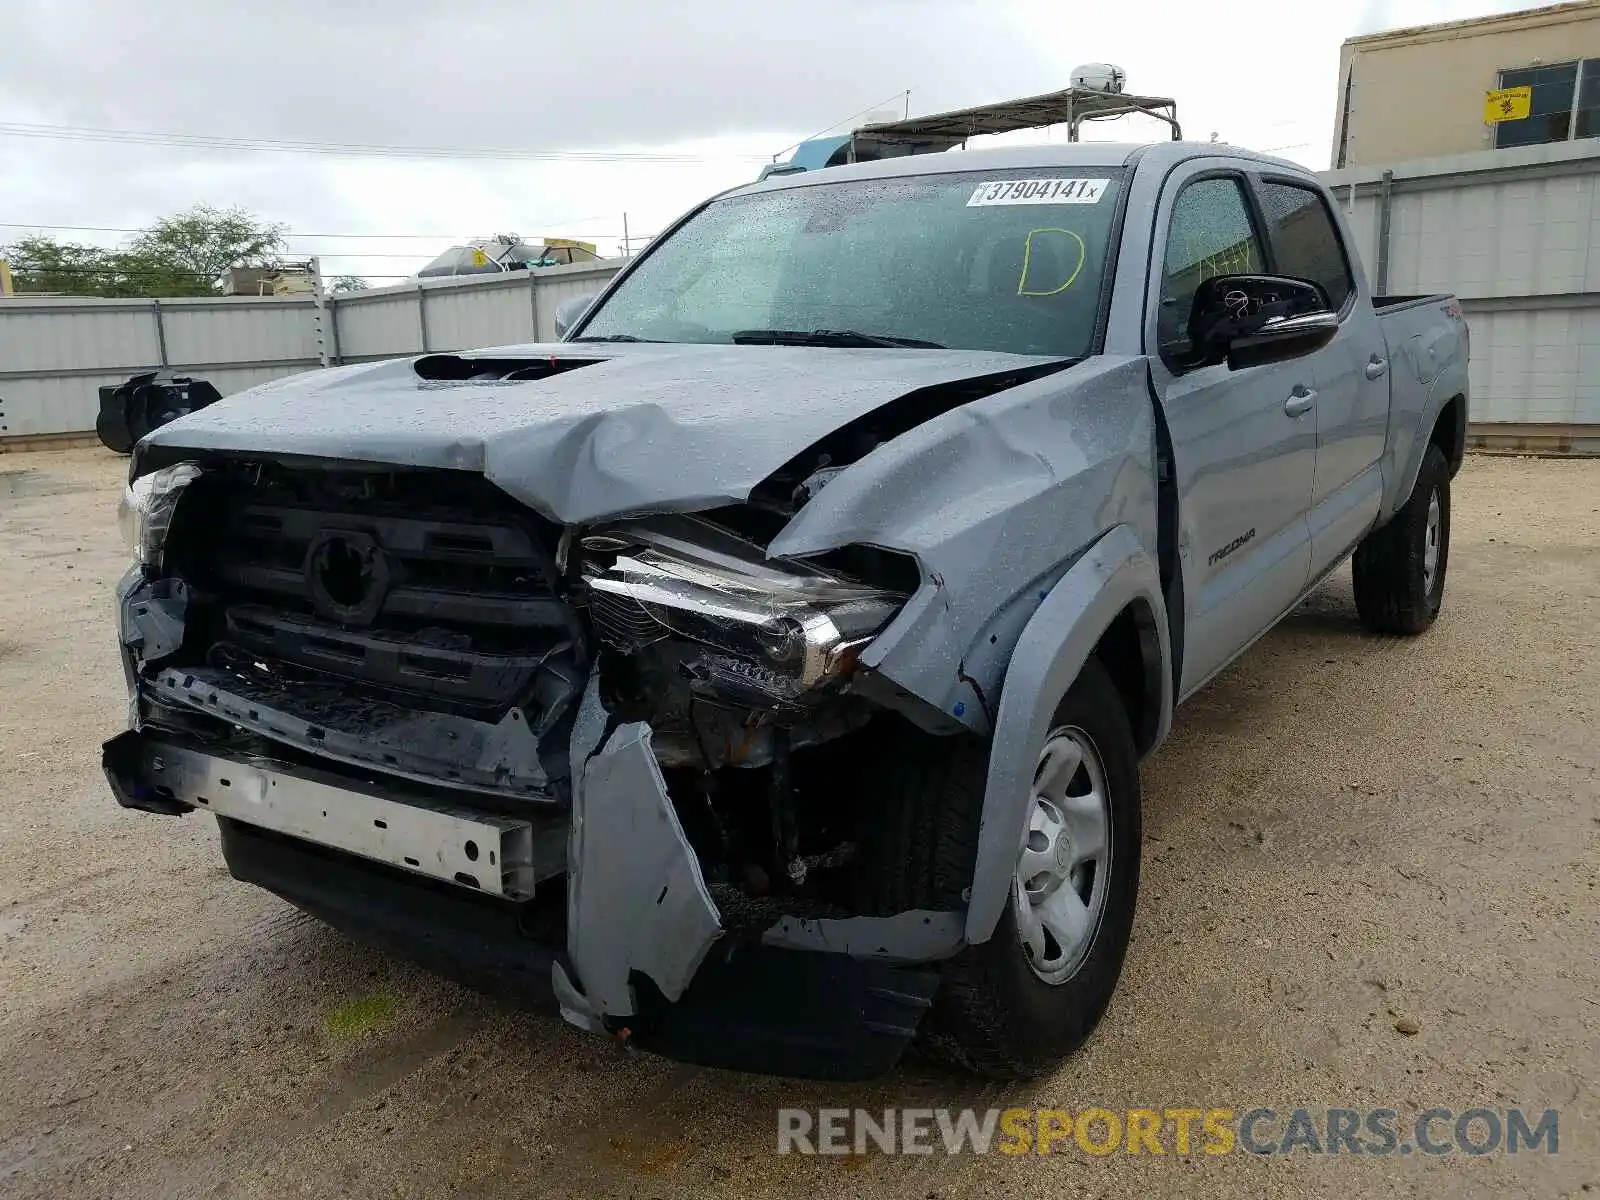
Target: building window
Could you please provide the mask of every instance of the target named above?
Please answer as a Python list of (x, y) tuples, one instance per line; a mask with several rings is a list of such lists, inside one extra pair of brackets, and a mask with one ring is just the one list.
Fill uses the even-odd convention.
[(1526, 119), (1501, 122), (1495, 126), (1495, 146), (1499, 148), (1566, 141), (1574, 137), (1600, 136), (1600, 58), (1581, 61), (1501, 71), (1499, 77), (1499, 88), (1513, 88), (1527, 86), (1532, 89), (1530, 114)]
[(1581, 138), (1600, 136), (1600, 60), (1584, 60), (1578, 87), (1578, 105), (1574, 137)]

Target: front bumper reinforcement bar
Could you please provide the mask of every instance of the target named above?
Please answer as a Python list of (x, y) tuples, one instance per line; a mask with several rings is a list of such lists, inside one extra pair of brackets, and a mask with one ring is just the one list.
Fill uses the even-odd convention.
[[(398, 800), (341, 778), (337, 783), (259, 762), (223, 757), (169, 742), (155, 742), (130, 732), (106, 745), (106, 770), (119, 799), (133, 807), (191, 807), (433, 878), (510, 899), (530, 898), (539, 879), (560, 872), (564, 858), (564, 820), (542, 830), (530, 820), (456, 808), (410, 796)], [(140, 756), (138, 775), (150, 795), (126, 796), (129, 764), (116, 761), (126, 753)]]

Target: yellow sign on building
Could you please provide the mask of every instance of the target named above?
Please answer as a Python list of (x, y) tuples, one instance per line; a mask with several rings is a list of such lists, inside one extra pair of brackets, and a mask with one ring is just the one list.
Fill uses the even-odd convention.
[(1500, 122), (1527, 119), (1531, 110), (1531, 85), (1512, 88), (1493, 90), (1486, 93), (1484, 112), (1484, 124), (1494, 125)]

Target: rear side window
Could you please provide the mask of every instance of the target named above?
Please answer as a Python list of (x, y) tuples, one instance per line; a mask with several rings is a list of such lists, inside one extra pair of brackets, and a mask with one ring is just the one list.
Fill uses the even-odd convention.
[(1331, 215), (1321, 194), (1311, 188), (1278, 182), (1265, 182), (1260, 185), (1260, 198), (1268, 226), (1268, 236), (1275, 256), (1276, 270), (1280, 274), (1315, 281), (1326, 290), (1333, 310), (1340, 310), (1356, 287)]
[(1164, 354), (1181, 355), (1188, 351), (1187, 325), (1194, 295), (1203, 280), (1223, 275), (1260, 273), (1263, 269), (1263, 258), (1239, 178), (1229, 176), (1204, 178), (1186, 185), (1173, 204), (1163, 261), (1157, 338)]

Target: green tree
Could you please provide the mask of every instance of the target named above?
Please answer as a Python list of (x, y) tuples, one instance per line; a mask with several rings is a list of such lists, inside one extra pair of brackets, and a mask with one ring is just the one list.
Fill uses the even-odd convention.
[(286, 249), (286, 226), (264, 222), (239, 207), (223, 210), (202, 204), (176, 215), (160, 219), (148, 229), (134, 237), (123, 257), (128, 276), (143, 276), (150, 295), (205, 295), (215, 292), (222, 273), (232, 267), (265, 267), (277, 263)]
[(116, 259), (116, 252), (100, 247), (58, 242), (44, 235), (30, 235), (4, 248), (0, 253), (10, 261), (15, 289), (18, 293), (56, 292), (79, 295), (118, 296), (137, 294), (126, 289), (128, 284)]
[(330, 282), (328, 290), (334, 294), (343, 294), (367, 290), (371, 285), (363, 278), (358, 276), (345, 274), (333, 277)]
[(28, 237), (7, 248), (18, 292), (54, 292), (98, 296), (199, 296), (216, 294), (221, 273), (234, 266), (270, 266), (279, 261), (286, 247), (284, 225), (264, 222), (240, 208), (219, 209), (199, 204), (186, 212), (163, 218), (135, 236), (125, 249), (113, 249), (61, 243), (42, 235)]

